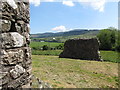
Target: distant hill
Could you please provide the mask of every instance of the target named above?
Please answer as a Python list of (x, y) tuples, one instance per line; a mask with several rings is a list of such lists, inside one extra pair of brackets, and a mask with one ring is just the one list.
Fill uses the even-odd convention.
[(51, 33), (45, 33), (35, 34), (31, 34), (31, 37), (34, 38), (43, 38), (52, 37), (65, 36), (79, 35), (87, 34), (90, 35), (88, 34), (93, 35), (91, 34), (96, 35), (97, 35), (99, 31), (98, 29), (89, 30), (87, 29), (76, 29), (69, 31), (65, 32)]

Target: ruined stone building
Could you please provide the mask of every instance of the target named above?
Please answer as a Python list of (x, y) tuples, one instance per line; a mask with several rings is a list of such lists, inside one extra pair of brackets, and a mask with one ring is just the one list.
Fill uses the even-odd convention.
[[(0, 64), (0, 88), (27, 88), (25, 87), (29, 88), (30, 87), (31, 77), (31, 51), (29, 47), (30, 39), (29, 35), (30, 31), (29, 30), (29, 22), (30, 18), (29, 13), (29, 2), (27, 2), (29, 0), (21, 0), (17, 2), (16, 2), (13, 0), (6, 0), (2, 1), (4, 2), (0, 1)], [(27, 1), (26, 2), (22, 2), (25, 1)]]
[(58, 56), (61, 58), (70, 58), (75, 59), (90, 60), (94, 60), (101, 61), (101, 59), (99, 53), (99, 43), (97, 39), (96, 38), (92, 38), (90, 39), (70, 39), (65, 42), (64, 47), (64, 51)]

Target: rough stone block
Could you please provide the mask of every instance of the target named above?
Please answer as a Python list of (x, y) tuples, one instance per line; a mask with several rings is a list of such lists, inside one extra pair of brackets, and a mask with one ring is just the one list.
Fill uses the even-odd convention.
[(8, 32), (10, 30), (11, 26), (11, 21), (7, 20), (4, 20), (0, 19), (0, 26), (1, 24), (0, 29), (0, 33), (3, 32)]
[(4, 65), (14, 65), (18, 63), (23, 61), (24, 59), (24, 53), (22, 49), (20, 48), (15, 49), (3, 50), (3, 49), (0, 51), (1, 55), (1, 64)]
[(30, 75), (32, 72), (32, 67), (28, 67), (30, 68), (26, 69), (26, 72)]
[(13, 88), (17, 88), (27, 84), (28, 82), (29, 84), (30, 78), (27, 73), (24, 73), (24, 74), (19, 77), (21, 78), (18, 78), (12, 81), (8, 84), (8, 87)]
[(29, 24), (26, 23), (22, 21), (18, 20), (16, 24), (15, 22), (15, 27), (16, 31), (26, 38), (26, 41), (29, 45), (30, 43), (30, 33), (29, 35), (30, 29)]
[(0, 82), (1, 80), (0, 86), (4, 85), (5, 84), (9, 83), (10, 79), (10, 76), (8, 72), (0, 72)]
[(27, 44), (30, 44), (31, 39), (30, 38), (30, 33), (29, 35), (26, 31), (24, 34), (26, 34), (23, 36), (25, 36)]
[(31, 57), (31, 49), (28, 47), (24, 47), (20, 48), (22, 49), (24, 53), (23, 60), (23, 61), (18, 64), (20, 65), (25, 68), (26, 68), (26, 69), (30, 67), (32, 62)]
[(3, 2), (2, 5), (2, 10), (1, 8), (2, 12), (1, 15), (2, 13), (1, 17), (2, 16), (1, 18), (13, 21), (14, 23), (16, 19), (19, 20), (24, 20), (25, 22), (29, 22), (30, 18), (29, 11), (29, 2), (23, 2), (19, 1), (21, 2), (16, 2), (13, 0), (12, 1), (8, 0), (6, 1), (8, 2)]
[(0, 34), (0, 43), (1, 41), (0, 47), (3, 48), (8, 48), (21, 47), (25, 45), (26, 41), (24, 37), (23, 36), (16, 32), (12, 32), (8, 33), (4, 33)]
[(30, 18), (29, 13), (29, 5), (26, 1), (26, 3), (21, 2), (17, 2), (17, 4), (19, 8), (17, 8), (17, 20), (24, 20), (25, 22), (29, 22)]
[[(1, 16), (0, 18), (8, 20), (15, 22), (15, 20), (16, 12), (17, 12), (15, 8), (14, 10), (13, 6), (12, 8), (9, 1), (9, 3), (7, 2), (2, 2), (2, 10), (1, 8), (2, 14), (1, 12), (2, 16), (1, 14), (2, 18)], [(6, 0), (8, 1), (10, 0)], [(11, 4), (12, 4), (12, 3), (11, 2)]]
[(25, 69), (22, 67), (18, 65), (16, 65), (14, 69), (10, 70), (10, 74), (14, 79), (18, 77), (25, 72)]

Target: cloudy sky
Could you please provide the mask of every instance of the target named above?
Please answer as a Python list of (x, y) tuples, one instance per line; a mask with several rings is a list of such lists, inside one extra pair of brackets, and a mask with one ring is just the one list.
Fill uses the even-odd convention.
[(31, 33), (36, 33), (51, 32), (55, 32), (68, 31), (74, 29), (80, 28), (81, 29), (98, 29), (112, 27), (110, 26), (118, 28), (118, 4), (117, 0), (114, 0), (114, 3), (112, 0), (106, 1), (108, 0), (79, 0), (79, 2), (76, 0), (68, 0), (70, 1), (60, 0), (55, 2), (55, 0), (42, 0), (44, 1), (36, 0), (30, 0), (30, 19), (31, 19), (30, 23), (31, 29)]

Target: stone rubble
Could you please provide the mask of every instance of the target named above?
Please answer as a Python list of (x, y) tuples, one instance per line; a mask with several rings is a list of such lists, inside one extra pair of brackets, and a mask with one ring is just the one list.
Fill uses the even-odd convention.
[(48, 83), (45, 82), (41, 80), (37, 77), (36, 78), (33, 74), (32, 77), (32, 79), (35, 79), (35, 81), (38, 81), (33, 83), (37, 83), (38, 88), (41, 89), (45, 89), (52, 88), (52, 86)]

